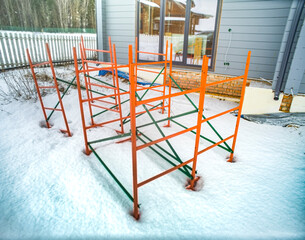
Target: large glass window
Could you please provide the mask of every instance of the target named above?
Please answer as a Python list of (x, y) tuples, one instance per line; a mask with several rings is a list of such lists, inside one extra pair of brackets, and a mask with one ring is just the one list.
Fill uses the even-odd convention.
[[(215, 29), (217, 29), (217, 12), (219, 0), (139, 0), (139, 47), (140, 51), (157, 52), (164, 53), (167, 40), (169, 45), (173, 43), (173, 54), (172, 59), (177, 64), (199, 66), (202, 64), (202, 56), (206, 55), (212, 58), (214, 50)], [(138, 56), (140, 60), (158, 60), (158, 56), (142, 55)], [(209, 62), (211, 67), (212, 61)]]

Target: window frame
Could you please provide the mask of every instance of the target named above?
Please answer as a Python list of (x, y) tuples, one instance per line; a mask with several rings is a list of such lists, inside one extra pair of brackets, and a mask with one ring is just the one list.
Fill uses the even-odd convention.
[[(183, 57), (183, 61), (173, 61), (173, 66), (178, 67), (186, 67), (196, 69), (200, 69), (202, 65), (188, 64), (187, 61), (187, 53), (189, 33), (189, 28), (191, 12), (191, 0), (187, 0), (185, 18), (186, 19), (184, 29), (184, 36)], [(215, 67), (217, 49), (219, 33), (220, 25), (220, 19), (222, 7), (223, 0), (216, 0), (217, 2), (216, 16), (215, 18), (216, 20), (214, 28), (214, 35), (212, 45), (212, 50), (211, 63), (209, 66), (209, 71), (214, 71)], [(160, 12), (159, 35), (159, 53), (163, 53), (164, 43), (164, 29), (166, 0), (160, 0)], [(140, 0), (137, 0), (137, 5), (136, 14), (137, 24), (136, 22), (137, 28), (136, 34), (137, 38), (137, 46), (139, 46), (140, 18)], [(152, 62), (148, 60), (142, 60), (137, 56), (139, 62)], [(158, 61), (162, 61), (162, 56), (159, 56)]]

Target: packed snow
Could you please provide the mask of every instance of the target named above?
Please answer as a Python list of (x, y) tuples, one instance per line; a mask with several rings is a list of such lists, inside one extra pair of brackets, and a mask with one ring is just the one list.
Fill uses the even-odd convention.
[[(49, 239), (67, 238), (88, 239), (209, 239), (305, 239), (305, 127), (286, 127), (255, 123), (241, 119), (235, 156), (237, 161), (233, 163), (226, 162), (227, 152), (217, 147), (199, 156), (197, 169), (202, 181), (202, 188), (197, 191), (185, 190), (186, 178), (180, 171), (176, 171), (145, 185), (139, 189), (140, 220), (136, 221), (132, 215), (133, 205), (102, 166), (94, 154), (88, 156), (84, 154), (84, 144), (77, 92), (75, 88), (71, 88), (63, 100), (70, 128), (74, 136), (68, 137), (59, 131), (65, 127), (59, 111), (51, 117), (52, 129), (44, 128), (44, 120), (39, 101), (27, 100), (13, 100), (0, 106), (0, 239), (32, 239), (36, 238)], [(117, 143), (113, 140), (93, 145), (97, 152), (128, 190), (132, 193), (131, 142)], [(171, 167), (149, 148), (138, 151), (138, 178), (142, 181)], [(194, 150), (194, 134), (188, 133), (170, 140), (180, 157), (185, 161), (192, 157)], [(204, 115), (208, 117), (237, 106), (237, 103), (206, 97)], [(233, 134), (236, 121), (234, 113), (210, 121), (224, 138)], [(119, 130), (118, 122), (107, 126), (91, 129), (88, 140), (94, 140), (116, 135), (115, 130)], [(172, 116), (194, 109), (187, 99), (182, 96), (172, 100)], [(154, 125), (140, 129), (153, 140), (161, 136)], [(176, 120), (190, 127), (196, 123), (197, 115), (191, 114)], [(50, 93), (43, 97), (46, 106), (53, 107), (57, 101), (56, 93)], [(158, 123), (166, 135), (183, 130), (172, 122), (171, 128), (163, 128), (164, 123)], [(205, 124), (202, 133), (215, 141), (220, 140)], [(116, 113), (108, 112), (98, 117), (97, 121), (116, 118)], [(137, 125), (149, 122), (148, 116), (137, 117)], [(152, 115), (158, 120), (167, 116), (155, 110)], [(190, 98), (198, 105), (199, 94), (191, 94)], [(200, 140), (200, 150), (209, 145), (206, 141)], [(124, 107), (124, 116), (129, 113), (129, 102)], [(120, 81), (121, 87), (128, 90), (128, 83)], [(111, 76), (105, 76), (103, 80), (112, 82)], [(149, 96), (159, 96), (160, 93), (151, 92)], [(125, 131), (129, 132), (129, 124), (125, 124)], [(4, 89), (4, 83), (0, 81), (0, 88)], [(65, 80), (73, 79), (70, 74)], [(168, 149), (166, 143), (160, 144)], [(143, 144), (138, 140), (137, 145)], [(86, 119), (89, 124), (88, 114)]]

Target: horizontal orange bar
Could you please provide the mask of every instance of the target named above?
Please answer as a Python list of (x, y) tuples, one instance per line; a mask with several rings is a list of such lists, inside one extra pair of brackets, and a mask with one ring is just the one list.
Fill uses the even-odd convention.
[(93, 104), (91, 104), (91, 106), (99, 108), (104, 109), (115, 112), (119, 113), (118, 112), (120, 111), (113, 109), (104, 107), (99, 105)]
[[(137, 91), (141, 91), (149, 89), (150, 90), (154, 90), (156, 88), (162, 87), (165, 85), (160, 85), (148, 87), (143, 87), (139, 85), (138, 86), (136, 90)], [(164, 91), (159, 90), (162, 92)]]
[(244, 77), (243, 75), (241, 76), (236, 77), (223, 80), (215, 82), (209, 83), (206, 84), (206, 88), (207, 87), (223, 83), (232, 81), (240, 79)]
[(240, 108), (240, 106), (233, 108), (223, 112), (217, 114), (202, 120), (201, 123), (203, 123), (218, 117), (229, 113), (236, 110)]
[(148, 103), (153, 102), (160, 100), (166, 99), (171, 97), (175, 97), (191, 93), (196, 92), (202, 90), (199, 88), (195, 88), (197, 89), (186, 90), (182, 92), (179, 92), (171, 94), (158, 97), (153, 98), (140, 101), (136, 102), (136, 106), (140, 106), (140, 105)]
[(184, 166), (193, 161), (193, 158), (189, 160), (176, 166), (165, 171), (148, 179), (141, 182), (137, 184), (137, 188), (138, 188), (150, 182), (167, 174)]
[(111, 89), (116, 90), (117, 88), (116, 87), (112, 87), (110, 86), (104, 85), (93, 83), (89, 82), (91, 83), (87, 83), (88, 85), (95, 86), (103, 88)]
[(56, 86), (39, 86), (39, 88), (43, 89), (47, 89), (56, 88)]
[[(112, 123), (118, 121), (126, 119), (129, 119), (130, 117), (131, 116), (127, 116), (125, 117), (119, 118), (105, 122), (100, 123), (88, 126), (85, 127), (86, 130), (92, 128), (101, 126)], [(160, 109), (162, 109), (162, 107), (159, 107), (155, 108), (148, 111), (154, 111)], [(143, 114), (141, 113), (146, 113), (146, 111), (144, 111), (136, 113), (136, 115)]]
[(115, 105), (115, 103), (113, 102), (102, 100), (98, 100), (100, 99), (97, 100), (95, 100), (103, 103)]
[(118, 95), (121, 95), (119, 96), (129, 94), (129, 92), (125, 92), (121, 93), (121, 92), (117, 94), (114, 94), (103, 96), (93, 98), (85, 99), (81, 99), (82, 103), (83, 102), (93, 101), (101, 99), (108, 98)]
[(146, 52), (141, 51), (137, 51), (137, 53), (147, 54), (156, 55), (165, 56), (165, 54), (158, 53)]
[(196, 129), (197, 128), (197, 124), (196, 126), (194, 126), (190, 128), (175, 133), (167, 136), (150, 142), (146, 144), (141, 145), (136, 147), (136, 150), (140, 150), (144, 148), (148, 147), (155, 144), (166, 140), (180, 135)]
[(203, 153), (203, 152), (207, 151), (212, 148), (219, 145), (224, 142), (225, 142), (230, 139), (234, 137), (234, 135), (233, 135), (231, 136), (230, 136), (224, 139), (223, 140), (216, 143), (198, 152), (198, 155)]
[(57, 109), (45, 107), (46, 110), (51, 110), (54, 111), (52, 110), (57, 111), (62, 111), (62, 109)]
[(84, 60), (85, 63), (90, 63), (101, 64), (110, 65), (114, 65), (114, 63), (108, 62), (102, 62), (90, 60)]
[[(153, 73), (159, 74), (159, 72), (145, 69), (139, 68), (137, 68), (137, 70), (142, 71)], [(164, 73), (160, 73), (163, 75), (164, 75)]]
[(160, 64), (164, 64), (167, 62), (163, 61), (158, 61), (160, 62), (149, 62), (141, 63), (137, 63), (138, 66), (149, 65)]
[(110, 51), (108, 50), (103, 50), (95, 49), (83, 48), (88, 51), (92, 51), (101, 52), (110, 53)]
[(33, 67), (37, 67), (38, 66), (50, 64), (50, 62), (44, 62), (40, 63), (37, 63), (33, 65)]
[(79, 70), (79, 73), (86, 73), (95, 71), (104, 70), (112, 69), (115, 67), (98, 67), (100, 68), (89, 69), (85, 69)]

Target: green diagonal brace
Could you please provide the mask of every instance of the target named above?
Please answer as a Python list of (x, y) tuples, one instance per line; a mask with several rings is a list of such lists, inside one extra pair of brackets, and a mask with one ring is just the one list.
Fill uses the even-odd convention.
[[(110, 86), (114, 88), (117, 88), (115, 86), (106, 82), (96, 78), (89, 75), (85, 74), (85, 76), (95, 80), (106, 85)], [(126, 90), (119, 88), (119, 90), (121, 90), (123, 92), (128, 92)]]
[[(150, 108), (149, 110), (151, 110), (157, 107), (162, 104), (162, 102)], [(137, 115), (136, 114), (136, 118), (141, 116), (142, 115), (146, 113), (142, 113)], [(128, 121), (124, 121), (126, 122), (122, 124), (125, 124), (127, 123), (130, 122), (130, 119), (126, 120)], [(126, 115), (129, 116), (129, 115), (130, 114)]]
[[(159, 123), (165, 121), (174, 119), (180, 117), (194, 113), (198, 112), (195, 110), (193, 110), (191, 111), (177, 115), (169, 117), (159, 120), (155, 121), (155, 123)], [(154, 124), (154, 122), (150, 123), (149, 123), (138, 126), (137, 128), (140, 128), (148, 126)]]
[[(165, 137), (164, 133), (163, 132), (156, 122), (155, 121), (155, 120), (145, 105), (143, 105), (143, 107), (151, 119), (154, 123), (156, 127), (162, 136)], [(165, 141), (169, 147), (172, 151), (174, 155), (175, 155), (177, 159), (176, 159), (179, 163), (183, 163), (179, 156), (168, 140), (165, 140)], [(183, 165), (184, 170), (188, 172), (187, 168), (184, 166)], [(139, 98), (138, 94), (136, 93), (135, 93), (137, 98)]]
[[(99, 115), (104, 113), (105, 112), (110, 111), (108, 110), (110, 109), (105, 109), (107, 110), (104, 110), (98, 113), (91, 116), (91, 118), (93, 118)], [(122, 102), (121, 101), (121, 105), (129, 101), (129, 99), (126, 100)], [(109, 108), (112, 109), (116, 108), (119, 104), (118, 104), (116, 105), (114, 105), (113, 107)]]
[[(63, 98), (68, 91), (71, 86), (72, 85), (76, 78), (76, 75), (69, 84), (68, 82), (68, 86), (61, 96), (61, 99), (63, 99)], [(58, 106), (60, 102), (59, 100), (47, 118), (46, 122), (47, 120), (48, 122), (54, 112), (55, 110)], [(79, 70), (80, 70), (83, 68), (81, 67)], [(57, 77), (56, 80), (58, 80)]]
[(133, 203), (134, 201), (134, 200), (132, 196), (126, 189), (122, 184), (112, 172), (108, 167), (103, 161), (93, 148), (89, 143), (88, 145), (89, 147), (94, 154), (98, 159), (103, 166), (110, 175), (114, 180), (127, 196)]
[[(87, 90), (89, 91), (103, 96), (107, 96), (107, 95), (100, 92), (95, 91), (90, 89)], [(56, 78), (57, 80), (67, 84), (68, 84), (70, 83), (66, 81), (59, 78)], [(84, 90), (86, 90), (86, 88), (82, 86), (80, 88)], [(74, 86), (78, 87), (77, 86), (77, 85), (72, 83), (71, 85)], [(115, 98), (113, 97), (109, 97), (113, 99)]]
[[(149, 148), (161, 157), (166, 161), (172, 165), (173, 166), (177, 166), (176, 164), (171, 161), (163, 155), (156, 150), (151, 146), (149, 146)], [(183, 173), (188, 177), (191, 179), (193, 179), (192, 175), (190, 173), (186, 172), (181, 168), (178, 168), (178, 170), (179, 170)], [(137, 138), (143, 142), (144, 144), (148, 143), (144, 141), (141, 137), (137, 136)]]
[(93, 141), (88, 142), (88, 144), (92, 144), (102, 142), (111, 140), (120, 138), (124, 137), (129, 136), (132, 134), (130, 133), (126, 133), (124, 134), (123, 134), (111, 137), (106, 138)]
[[(162, 72), (165, 68), (166, 67), (163, 67), (156, 77), (149, 86), (148, 88), (152, 86), (158, 78)], [(149, 89), (146, 89), (146, 90), (140, 98), (141, 101), (144, 96), (145, 96)], [(128, 119), (123, 120), (123, 124), (124, 124), (128, 121), (127, 120)], [(127, 116), (131, 115), (130, 114), (129, 112)]]
[[(223, 140), (223, 139), (219, 133), (217, 131), (208, 120), (207, 123), (218, 137), (222, 140)], [(187, 94), (184, 95), (194, 107), (198, 112), (198, 108), (197, 107), (193, 102), (187, 95)], [(169, 75), (169, 76), (179, 89), (182, 93), (183, 91), (176, 81), (173, 79), (171, 75)], [(228, 149), (232, 150), (229, 145), (225, 142), (224, 143)], [(205, 120), (207, 118), (202, 114), (202, 116)]]
[[(232, 153), (234, 152), (230, 149), (227, 149), (227, 148), (221, 145), (216, 145), (219, 147), (231, 153)], [(209, 142), (213, 144), (217, 143), (201, 135), (200, 136), (200, 137)], [(178, 125), (186, 129), (187, 129), (189, 128), (181, 124), (174, 120), (171, 121), (175, 123)], [(194, 131), (190, 131), (194, 134), (196, 134), (196, 132)]]
[[(165, 149), (160, 146), (160, 145), (156, 143), (155, 145), (154, 143), (154, 145), (164, 152), (177, 161), (177, 158)], [(139, 133), (145, 137), (148, 141), (152, 142), (153, 140), (151, 139), (146, 135), (142, 132), (138, 131)], [(192, 168), (188, 165), (184, 165), (190, 170), (192, 170)]]

